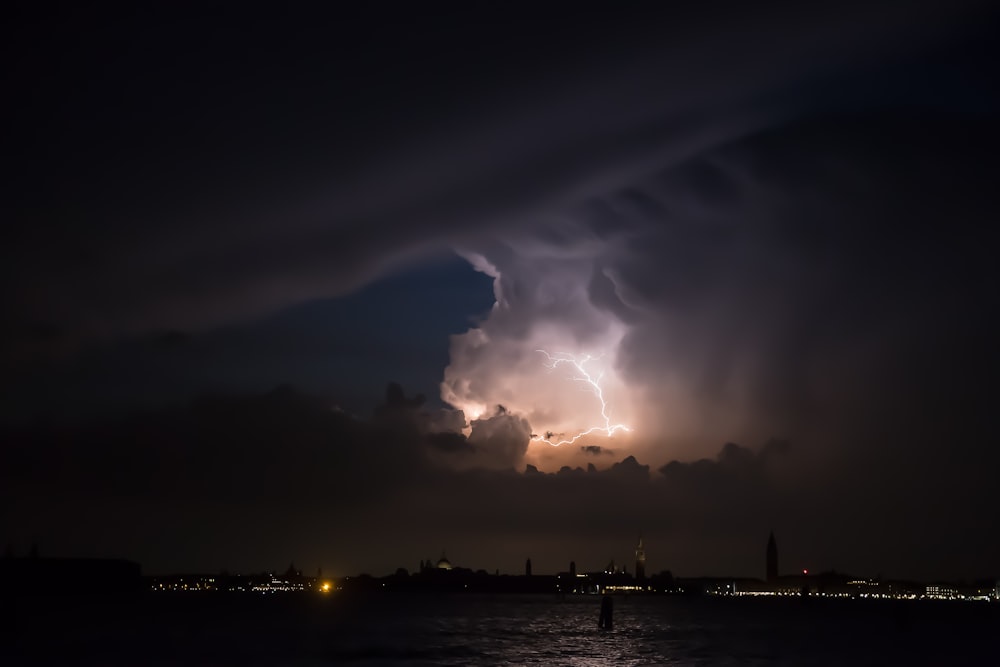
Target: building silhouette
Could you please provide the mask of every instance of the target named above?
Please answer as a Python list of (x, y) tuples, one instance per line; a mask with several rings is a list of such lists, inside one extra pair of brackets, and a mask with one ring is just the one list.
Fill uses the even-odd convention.
[(776, 541), (772, 530), (769, 536), (766, 554), (766, 580), (770, 583), (776, 582), (778, 578), (778, 558)]
[(641, 581), (645, 580), (645, 553), (642, 536), (640, 534), (635, 551), (635, 578), (637, 581)]

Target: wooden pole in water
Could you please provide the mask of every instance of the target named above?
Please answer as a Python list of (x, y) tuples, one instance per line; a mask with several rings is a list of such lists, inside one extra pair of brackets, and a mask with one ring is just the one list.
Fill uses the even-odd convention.
[(610, 595), (604, 595), (602, 600), (598, 626), (602, 629), (612, 629), (613, 625), (613, 601)]

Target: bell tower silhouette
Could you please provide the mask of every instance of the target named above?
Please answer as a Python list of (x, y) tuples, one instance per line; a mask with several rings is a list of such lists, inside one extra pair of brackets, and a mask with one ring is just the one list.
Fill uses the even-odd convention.
[(776, 581), (778, 577), (778, 558), (776, 541), (772, 530), (767, 543), (766, 560), (766, 577), (768, 582), (772, 583)]
[(635, 578), (637, 581), (641, 581), (645, 580), (645, 553), (642, 536), (640, 534), (635, 551)]

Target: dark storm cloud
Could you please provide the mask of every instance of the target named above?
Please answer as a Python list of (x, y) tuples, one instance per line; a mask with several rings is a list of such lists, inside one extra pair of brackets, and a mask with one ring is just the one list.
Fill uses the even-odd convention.
[[(319, 400), (283, 387), (264, 396), (205, 397), (184, 408), (142, 414), (77, 429), (4, 431), (2, 478), (4, 540), (19, 549), (36, 540), (48, 554), (128, 555), (143, 562), (148, 572), (226, 568), (244, 571), (295, 563), (341, 575), (366, 570), (381, 574), (438, 552), (443, 544), (460, 565), (517, 571), (529, 555), (541, 571), (558, 571), (575, 559), (582, 569), (597, 569), (612, 559), (627, 564), (635, 537), (641, 531), (649, 548), (651, 572), (669, 568), (679, 575), (719, 574), (759, 576), (767, 531), (777, 530), (790, 570), (798, 565), (873, 574), (890, 569), (897, 576), (981, 576), (993, 563), (991, 550), (956, 550), (947, 546), (978, 525), (999, 519), (991, 506), (981, 506), (977, 516), (943, 518), (940, 497), (920, 499), (917, 487), (906, 501), (921, 512), (918, 521), (879, 502), (884, 490), (860, 473), (835, 487), (795, 471), (796, 448), (775, 440), (755, 449), (727, 443), (714, 459), (667, 464), (658, 474), (631, 455), (607, 468), (565, 468), (553, 473), (496, 469), (498, 449), (483, 454), (458, 432), (427, 432), (428, 417), (395, 391), (396, 410), (383, 406), (374, 419), (351, 418)], [(925, 521), (935, 521), (936, 542), (925, 546), (929, 559), (919, 564), (906, 557), (907, 545), (926, 531)], [(908, 473), (902, 460), (882, 478)], [(457, 460), (464, 472), (441, 464)], [(978, 488), (969, 503), (986, 493)]]
[(702, 459), (692, 462), (672, 461), (660, 468), (660, 472), (669, 484), (687, 485), (694, 484), (700, 485), (704, 484), (706, 488), (713, 488), (712, 478), (722, 475), (757, 476), (767, 474), (769, 467), (780, 465), (784, 457), (788, 455), (790, 445), (787, 441), (770, 440), (757, 451), (732, 443), (725, 444), (714, 460)]
[[(630, 377), (657, 390), (661, 368), (686, 376), (685, 386), (706, 419), (722, 426), (725, 418), (749, 413), (785, 433), (814, 432), (817, 422), (839, 431), (845, 419), (871, 419), (863, 405), (837, 404), (853, 392), (854, 402), (876, 404), (885, 415), (918, 399), (934, 410), (963, 409), (940, 391), (946, 385), (973, 401), (985, 388), (964, 372), (976, 358), (989, 365), (995, 357), (978, 333), (991, 328), (990, 316), (972, 305), (989, 298), (983, 289), (997, 278), (986, 250), (996, 236), (988, 222), (998, 203), (980, 167), (989, 161), (975, 144), (995, 145), (988, 121), (971, 120), (960, 130), (925, 120), (908, 122), (893, 118), (876, 122), (808, 125), (732, 146), (692, 166), (695, 173), (713, 170), (715, 180), (724, 180), (731, 195), (692, 206), (684, 202), (688, 167), (667, 175), (649, 190), (660, 194), (658, 219), (666, 221), (658, 233), (648, 235), (607, 266), (623, 302), (638, 313), (623, 342), (618, 359)], [(950, 356), (955, 364), (945, 368), (935, 359)]]
[[(20, 93), (16, 110), (40, 128), (17, 142), (27, 190), (8, 203), (17, 233), (6, 243), (16, 325), (7, 330), (11, 345), (41, 342), (31, 327), (47, 326), (70, 336), (81, 330), (105, 335), (140, 329), (216, 323), (314, 297), (341, 294), (393, 264), (466, 239), (515, 221), (532, 222), (583, 198), (625, 184), (641, 174), (772, 123), (800, 105), (774, 96), (816, 69), (882, 58), (887, 37), (903, 48), (949, 32), (964, 15), (962, 6), (943, 11), (846, 5), (810, 14), (782, 6), (769, 13), (728, 8), (728, 14), (676, 11), (663, 16), (633, 16), (616, 25), (595, 14), (537, 16), (538, 34), (523, 35), (517, 50), (505, 47), (506, 30), (461, 13), (427, 31), (390, 19), (372, 23), (367, 16), (321, 22), (333, 32), (302, 27), (291, 33), (280, 17), (210, 16), (178, 40), (173, 15), (110, 20), (89, 43), (79, 43), (70, 26), (56, 22), (54, 31), (26, 23), (15, 49)], [(481, 57), (482, 70), (470, 74), (459, 52)], [(369, 34), (377, 24), (385, 36)]]
[[(322, 517), (329, 514), (345, 521), (365, 507), (381, 505), (386, 495), (398, 501), (400, 489), (409, 489), (431, 471), (426, 450), (441, 447), (449, 436), (464, 442), (462, 434), (426, 432), (427, 417), (416, 410), (422, 399), (406, 397), (398, 385), (390, 385), (385, 400), (372, 419), (355, 419), (319, 400), (284, 386), (262, 396), (208, 396), (182, 407), (141, 413), (81, 426), (5, 430), (3, 455), (4, 525), (23, 540), (39, 534), (75, 553), (103, 549), (139, 552), (149, 561), (185, 558), (185, 547), (162, 544), (159, 532), (187, 542), (195, 534), (217, 532), (245, 548), (283, 534), (308, 535), (308, 521), (333, 521)], [(211, 537), (197, 548), (206, 550), (196, 558), (221, 558), (220, 543)], [(451, 454), (462, 445), (443, 447)], [(239, 547), (225, 558), (238, 557)]]
[[(213, 560), (221, 566), (257, 567), (262, 557), (284, 560), (289, 550), (320, 554), (345, 566), (394, 568), (406, 554), (371, 560), (364, 547), (340, 542), (337, 535), (352, 534), (367, 522), (385, 534), (415, 540), (408, 548), (415, 558), (426, 539), (413, 531), (429, 531), (432, 545), (445, 540), (485, 559), (489, 552), (470, 544), (483, 537), (569, 535), (582, 529), (600, 538), (615, 531), (627, 506), (635, 502), (631, 518), (651, 527), (672, 521), (670, 512), (654, 518), (662, 483), (652, 483), (649, 467), (629, 457), (605, 470), (588, 469), (533, 476), (495, 469), (514, 442), (527, 443), (521, 420), (501, 413), (475, 423), (470, 440), (455, 432), (427, 432), (429, 417), (396, 385), (392, 385), (373, 419), (356, 419), (285, 386), (262, 396), (208, 396), (183, 407), (134, 415), (81, 428), (6, 431), (2, 479), (5, 498), (4, 511), (5, 538), (15, 543), (37, 538), (51, 551), (86, 552), (95, 548), (134, 555), (154, 569), (193, 567)], [(466, 473), (440, 467), (440, 453), (460, 458)], [(208, 538), (191, 548), (187, 533), (204, 533)], [(567, 502), (578, 510), (564, 516)], [(738, 468), (743, 461), (725, 463)], [(240, 555), (252, 550), (253, 559)]]
[[(314, 298), (344, 295), (380, 275), (456, 248), (495, 278), (499, 303), (474, 337), (454, 340), (447, 383), (455, 393), (491, 407), (525, 394), (511, 379), (540, 364), (529, 339), (538, 327), (560, 327), (567, 342), (596, 345), (619, 325), (624, 337), (608, 357), (635, 398), (642, 450), (610, 466), (519, 472), (533, 424), (514, 410), (476, 419), (467, 438), (461, 412), (433, 409), (394, 388), (375, 418), (359, 420), (287, 391), (262, 399), (215, 399), (60, 434), (23, 430), (4, 439), (4, 513), (16, 536), (59, 533), (68, 553), (108, 549), (172, 568), (288, 561), (288, 549), (318, 554), (348, 572), (368, 567), (385, 571), (455, 543), (466, 564), (493, 568), (538, 552), (603, 566), (642, 530), (662, 567), (685, 573), (754, 572), (767, 530), (776, 529), (788, 562), (873, 573), (978, 576), (996, 564), (998, 545), (983, 527), (997, 523), (991, 386), (996, 372), (996, 169), (995, 12), (985, 3), (936, 3), (842, 3), (834, 7), (721, 5), (610, 20), (603, 13), (534, 15), (529, 25), (464, 14), (418, 22), (353, 16), (290, 31), (282, 17), (214, 16), (194, 23), (175, 16), (20, 21), (7, 42), (15, 134), (9, 154), (16, 168), (3, 204), (3, 362), (7, 377), (50, 381), (38, 359), (72, 358), (91, 340), (150, 333), (164, 351), (194, 347), (202, 331)], [(795, 447), (726, 445), (715, 459), (701, 458), (724, 442), (768, 442), (773, 433), (791, 439)], [(392, 325), (405, 338), (413, 318)]]

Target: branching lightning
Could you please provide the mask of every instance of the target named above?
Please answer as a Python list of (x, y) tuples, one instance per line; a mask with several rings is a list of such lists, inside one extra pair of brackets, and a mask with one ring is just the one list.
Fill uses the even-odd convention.
[(532, 440), (546, 443), (555, 447), (567, 444), (571, 444), (585, 436), (598, 431), (603, 432), (609, 437), (619, 431), (630, 432), (630, 428), (623, 424), (612, 424), (607, 411), (607, 405), (600, 382), (603, 376), (603, 371), (595, 378), (586, 370), (585, 365), (598, 357), (587, 354), (579, 358), (569, 354), (551, 355), (546, 350), (535, 350), (544, 355), (548, 359), (547, 367), (553, 371), (561, 365), (571, 365), (578, 374), (571, 379), (585, 383), (600, 402), (603, 426), (594, 426), (578, 433), (570, 438), (554, 441), (556, 434), (550, 431), (542, 435), (533, 435)]

